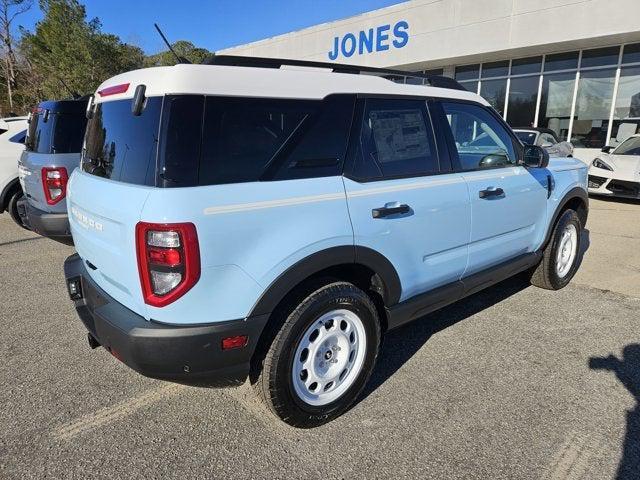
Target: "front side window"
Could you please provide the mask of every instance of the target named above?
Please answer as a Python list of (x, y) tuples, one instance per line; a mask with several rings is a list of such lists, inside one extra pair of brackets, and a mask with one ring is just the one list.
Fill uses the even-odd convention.
[(439, 166), (430, 123), (426, 109), (426, 102), (421, 100), (387, 99), (367, 99), (364, 111), (358, 152), (354, 166), (354, 174), (359, 179), (381, 179), (428, 175), (438, 172)]
[(443, 102), (442, 104), (450, 126), (457, 153), (458, 169), (462, 171), (471, 171), (480, 169), (513, 166), (517, 164), (517, 158), (512, 138), (506, 128), (485, 108), (479, 105), (451, 102)]

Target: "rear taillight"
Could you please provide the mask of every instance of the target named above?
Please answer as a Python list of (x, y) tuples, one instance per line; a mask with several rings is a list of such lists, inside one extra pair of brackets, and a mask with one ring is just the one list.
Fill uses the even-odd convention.
[(50, 205), (56, 204), (64, 198), (66, 194), (66, 189), (68, 178), (67, 170), (63, 167), (56, 168), (44, 167), (41, 171), (42, 180), (44, 193), (46, 201)]
[(159, 224), (140, 222), (136, 226), (136, 243), (138, 266), (145, 303), (157, 307), (162, 307), (171, 303), (179, 298), (195, 285), (200, 275), (200, 261), (198, 240), (195, 225), (191, 223)]

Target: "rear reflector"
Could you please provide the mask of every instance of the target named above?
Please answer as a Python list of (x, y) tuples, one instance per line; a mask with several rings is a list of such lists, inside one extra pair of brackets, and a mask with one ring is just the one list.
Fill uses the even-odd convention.
[(113, 95), (117, 94), (124, 93), (128, 90), (130, 83), (125, 83), (127, 84), (123, 84), (107, 87), (103, 89), (98, 91), (98, 94), (102, 97)]
[(51, 167), (43, 167), (41, 173), (44, 193), (46, 201), (50, 206), (58, 203), (65, 197), (68, 178), (67, 170), (63, 167), (49, 168)]
[(222, 339), (222, 350), (227, 350), (237, 348), (241, 348), (246, 346), (248, 342), (248, 335), (239, 335), (237, 336), (229, 337)]
[(191, 223), (159, 224), (140, 222), (136, 225), (136, 246), (139, 272), (144, 300), (146, 304), (157, 307), (162, 307), (173, 302), (182, 296), (198, 282), (200, 274), (200, 261), (198, 239), (195, 225)]

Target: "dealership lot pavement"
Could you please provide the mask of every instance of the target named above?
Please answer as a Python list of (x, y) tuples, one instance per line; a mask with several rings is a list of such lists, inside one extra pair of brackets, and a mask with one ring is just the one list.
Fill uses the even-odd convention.
[(588, 232), (589, 247), (579, 274), (571, 285), (558, 293), (529, 287), (520, 279), (512, 279), (389, 335), (370, 385), (360, 402), (337, 421), (312, 431), (294, 430), (273, 420), (252, 397), (249, 385), (228, 391), (186, 387), (143, 378), (116, 361), (102, 349), (91, 351), (86, 343), (86, 334), (66, 295), (62, 271), (62, 260), (74, 250), (17, 228), (6, 215), (0, 215), (0, 478), (86, 477), (131, 478), (197, 478), (399, 478), (614, 478), (620, 467), (622, 479), (640, 477), (640, 203), (592, 200)]

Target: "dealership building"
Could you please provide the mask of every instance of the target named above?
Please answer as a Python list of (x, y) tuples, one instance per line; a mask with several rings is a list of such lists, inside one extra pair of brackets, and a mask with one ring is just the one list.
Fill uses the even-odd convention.
[[(617, 144), (632, 134), (640, 132), (640, 0), (412, 0), (393, 6), (220, 51), (225, 54), (287, 58), (391, 68), (412, 72), (425, 72), (453, 77), (469, 90), (481, 94), (514, 127), (535, 126), (553, 129), (561, 139), (571, 141), (576, 148), (575, 155), (589, 161), (604, 146)], [(414, 77), (397, 77), (398, 82), (421, 83)]]

